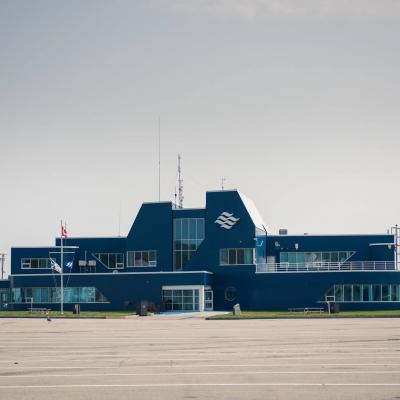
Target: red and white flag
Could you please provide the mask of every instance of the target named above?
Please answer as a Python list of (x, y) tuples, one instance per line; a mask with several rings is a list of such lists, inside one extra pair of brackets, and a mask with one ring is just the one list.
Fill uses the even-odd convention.
[(68, 233), (66, 228), (67, 227), (63, 225), (61, 221), (61, 236), (62, 238), (66, 238), (68, 237)]

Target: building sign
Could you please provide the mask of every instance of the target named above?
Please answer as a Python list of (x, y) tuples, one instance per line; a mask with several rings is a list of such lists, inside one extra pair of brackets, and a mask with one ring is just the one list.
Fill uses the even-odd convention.
[(233, 213), (224, 212), (220, 214), (220, 215), (215, 221), (215, 223), (220, 225), (220, 227), (228, 230), (232, 228), (239, 220), (241, 218), (235, 218), (233, 215)]

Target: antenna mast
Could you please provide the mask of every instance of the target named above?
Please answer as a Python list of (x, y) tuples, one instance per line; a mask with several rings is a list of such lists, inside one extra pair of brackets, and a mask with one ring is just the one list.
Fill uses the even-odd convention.
[(227, 179), (223, 177), (221, 179), (221, 188), (223, 192), (224, 190), (224, 181)]
[(179, 204), (179, 208), (183, 208), (183, 198), (184, 200), (183, 191), (183, 181), (181, 178), (181, 166), (180, 161), (181, 163), (181, 157), (179, 153), (178, 156), (178, 190)]
[(160, 127), (160, 117), (158, 117), (158, 193), (159, 201), (160, 203), (161, 193), (161, 164), (160, 160), (161, 152), (161, 146)]

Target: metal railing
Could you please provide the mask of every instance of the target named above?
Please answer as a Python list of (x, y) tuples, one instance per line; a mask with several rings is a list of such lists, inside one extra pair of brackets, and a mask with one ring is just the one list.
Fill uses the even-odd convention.
[(323, 272), (346, 271), (397, 271), (395, 261), (345, 261), (347, 262), (319, 262), (297, 263), (276, 263), (256, 264), (256, 273), (266, 273), (289, 272)]

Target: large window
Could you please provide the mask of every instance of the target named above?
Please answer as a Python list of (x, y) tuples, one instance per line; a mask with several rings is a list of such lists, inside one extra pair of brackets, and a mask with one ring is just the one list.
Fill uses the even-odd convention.
[(163, 300), (165, 304), (165, 311), (199, 311), (199, 289), (173, 289), (171, 290), (163, 290)]
[(21, 268), (24, 269), (50, 269), (51, 267), (50, 259), (48, 258), (22, 258), (21, 261)]
[[(12, 299), (13, 303), (31, 303), (31, 298), (33, 303), (59, 303), (61, 299), (61, 288), (57, 287), (27, 287), (23, 288), (12, 288)], [(104, 303), (109, 301), (96, 287), (66, 287), (64, 290), (64, 303)]]
[(94, 255), (98, 261), (108, 268), (113, 269), (122, 269), (124, 266), (124, 257), (123, 253), (96, 253), (92, 255)]
[(237, 265), (250, 264), (254, 264), (254, 248), (224, 248), (220, 250), (220, 265)]
[(154, 250), (146, 250), (142, 251), (128, 251), (127, 253), (128, 267), (156, 267), (157, 265), (157, 252)]
[(353, 251), (334, 251), (330, 252), (280, 252), (280, 263), (296, 263), (300, 264), (315, 263), (342, 263), (348, 260), (355, 252)]
[(174, 245), (174, 258), (173, 262), (175, 270), (181, 270), (185, 266), (204, 239), (204, 218), (180, 218), (178, 219), (174, 219), (173, 233)]
[(396, 284), (391, 285), (387, 284), (336, 284), (329, 289), (325, 294), (322, 300), (324, 300), (328, 297), (332, 299), (333, 296), (334, 302), (400, 302), (400, 285)]

